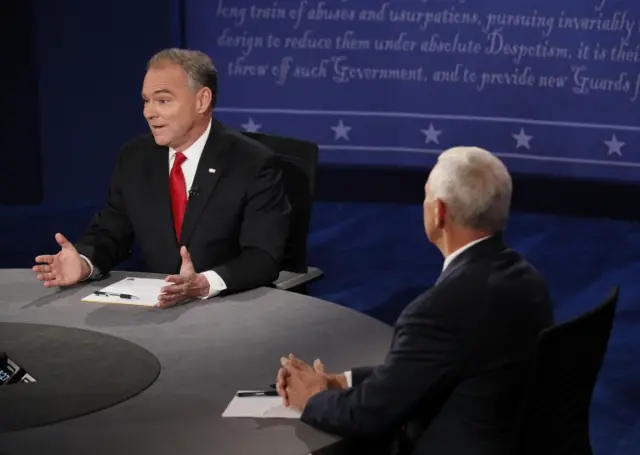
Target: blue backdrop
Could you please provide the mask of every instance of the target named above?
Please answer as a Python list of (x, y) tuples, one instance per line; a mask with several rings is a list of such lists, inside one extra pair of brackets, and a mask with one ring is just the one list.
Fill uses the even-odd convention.
[(323, 162), (345, 164), (423, 165), (434, 163), (436, 153), (449, 146), (471, 144), (483, 146), (503, 156), (512, 171), (599, 179), (637, 181), (640, 176), (640, 159), (634, 149), (640, 144), (640, 126), (636, 126), (640, 102), (640, 3), (621, 0), (476, 0), (402, 1), (338, 0), (332, 1), (298, 0), (261, 1), (253, 0), (186, 0), (186, 44), (210, 53), (220, 72), (219, 117), (240, 128), (301, 136), (321, 144)]

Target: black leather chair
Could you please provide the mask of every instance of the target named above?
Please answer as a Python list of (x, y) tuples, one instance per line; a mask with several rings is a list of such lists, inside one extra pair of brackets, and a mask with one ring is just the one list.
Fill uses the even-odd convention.
[(589, 437), (589, 411), (594, 387), (607, 349), (619, 295), (619, 287), (614, 287), (604, 302), (594, 309), (572, 320), (550, 327), (542, 332), (539, 339), (527, 391), (523, 404), (514, 446), (514, 455), (593, 455)]
[(297, 292), (306, 293), (306, 285), (318, 279), (323, 276), (323, 271), (315, 267), (309, 267), (307, 263), (307, 242), (313, 203), (315, 176), (318, 160), (318, 147), (315, 143), (292, 138), (262, 133), (242, 132), (248, 137), (263, 144), (279, 156), (282, 165), (287, 194), (292, 206), (292, 215), (289, 236), (287, 243), (281, 273), (274, 284), (277, 288)]

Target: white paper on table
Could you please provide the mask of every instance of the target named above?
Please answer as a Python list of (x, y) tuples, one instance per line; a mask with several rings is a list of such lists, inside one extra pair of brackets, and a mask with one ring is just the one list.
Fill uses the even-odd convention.
[(262, 418), (280, 418), (299, 419), (302, 414), (298, 411), (285, 407), (282, 403), (282, 397), (276, 396), (238, 397), (236, 394), (223, 413), (221, 417), (239, 417)]
[(82, 299), (83, 302), (112, 303), (149, 306), (154, 306), (158, 301), (158, 297), (161, 293), (161, 288), (170, 284), (162, 279), (140, 278), (128, 277), (100, 290), (102, 292), (117, 294), (127, 294), (137, 297), (133, 299), (120, 298), (116, 296), (91, 294)]

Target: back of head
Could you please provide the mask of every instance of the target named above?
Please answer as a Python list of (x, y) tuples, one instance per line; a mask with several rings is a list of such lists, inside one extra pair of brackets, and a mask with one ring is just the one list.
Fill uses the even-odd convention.
[(445, 151), (439, 156), (437, 164), (429, 176), (429, 189), (431, 198), (440, 200), (446, 205), (448, 217), (451, 223), (463, 228), (480, 232), (495, 233), (503, 230), (506, 226), (511, 202), (512, 182), (508, 170), (498, 158), (486, 150), (476, 147), (455, 147)]

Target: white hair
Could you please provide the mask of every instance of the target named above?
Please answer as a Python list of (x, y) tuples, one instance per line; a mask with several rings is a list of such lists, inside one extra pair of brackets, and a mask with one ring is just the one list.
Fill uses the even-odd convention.
[(459, 226), (480, 231), (499, 232), (506, 227), (511, 202), (512, 184), (509, 172), (501, 160), (486, 150), (476, 147), (455, 147), (444, 151), (439, 157), (436, 165), (431, 172), (428, 185), (431, 199), (440, 199), (447, 207), (450, 220)]

